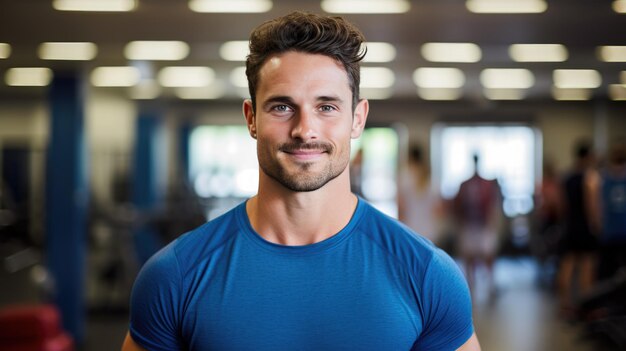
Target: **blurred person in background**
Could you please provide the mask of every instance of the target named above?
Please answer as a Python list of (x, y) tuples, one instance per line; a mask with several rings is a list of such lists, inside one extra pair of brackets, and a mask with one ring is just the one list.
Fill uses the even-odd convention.
[(537, 258), (543, 268), (539, 272), (542, 282), (552, 285), (554, 282), (554, 277), (551, 269), (555, 259), (558, 254), (558, 245), (562, 235), (563, 229), (563, 197), (561, 183), (561, 179), (558, 174), (553, 163), (550, 159), (545, 159), (543, 165), (543, 175), (540, 183), (537, 187), (536, 194), (536, 229), (533, 234), (531, 245), (532, 252)]
[(383, 214), (351, 192), (349, 166), (351, 139), (361, 137), (369, 109), (368, 101), (359, 97), (359, 63), (365, 54), (362, 48), (365, 39), (358, 29), (342, 18), (295, 12), (264, 23), (252, 32), (246, 70), (251, 98), (244, 101), (243, 110), (251, 137), (256, 140), (259, 165), (259, 185), (257, 194), (225, 214), (176, 239), (149, 260), (138, 275), (131, 298), (130, 330), (122, 350), (396, 350), (481, 350), (473, 328), (471, 301), (467, 285), (454, 261), (445, 253), (395, 220)]
[(601, 174), (601, 182), (600, 193), (601, 197), (599, 214), (601, 226), (601, 235), (600, 239), (601, 247), (601, 251), (598, 270), (598, 279), (602, 280), (611, 278), (617, 273), (619, 269), (626, 267), (626, 144), (623, 139), (612, 144), (608, 156), (608, 164), (605, 170)]
[(564, 213), (564, 231), (560, 245), (560, 259), (557, 279), (560, 307), (560, 312), (564, 318), (570, 319), (576, 317), (575, 304), (576, 299), (587, 292), (593, 286), (596, 255), (598, 247), (598, 236), (599, 224), (594, 219), (599, 208), (599, 188), (600, 178), (596, 167), (596, 159), (589, 141), (579, 141), (574, 148), (574, 164), (571, 170), (563, 179)]
[(496, 179), (490, 180), (485, 179), (478, 174), (479, 156), (473, 155), (474, 171), (473, 175), (462, 183), (457, 194), (453, 200), (453, 211), (457, 224), (461, 227), (457, 242), (457, 248), (466, 270), (466, 274), (471, 290), (475, 290), (478, 270), (483, 265), (486, 269), (486, 285), (491, 297), (495, 292), (495, 285), (493, 277), (493, 268), (497, 252), (499, 248), (499, 235), (498, 231), (502, 213), (502, 197), (500, 187)]
[(399, 182), (398, 198), (399, 220), (406, 224), (417, 233), (429, 239), (438, 246), (441, 244), (439, 226), (439, 222), (442, 216), (442, 205), (438, 193), (431, 187), (431, 177), (430, 168), (424, 158), (422, 149), (419, 146), (415, 145), (410, 148), (409, 158), (406, 166), (400, 173)]

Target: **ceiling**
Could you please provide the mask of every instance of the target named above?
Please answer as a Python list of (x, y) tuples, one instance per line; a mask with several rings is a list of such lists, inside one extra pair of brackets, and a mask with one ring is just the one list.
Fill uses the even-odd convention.
[[(526, 99), (551, 99), (552, 71), (559, 68), (597, 69), (602, 77), (602, 86), (593, 90), (593, 98), (606, 99), (607, 85), (620, 83), (620, 72), (626, 70), (626, 63), (609, 63), (600, 61), (596, 56), (596, 47), (602, 45), (626, 45), (626, 14), (618, 14), (611, 9), (612, 0), (549, 0), (547, 12), (539, 14), (474, 14), (467, 11), (464, 0), (412, 0), (410, 12), (402, 14), (351, 14), (343, 15), (362, 29), (368, 41), (385, 41), (396, 46), (397, 56), (394, 62), (375, 64), (393, 69), (396, 78), (392, 98), (407, 99), (418, 99), (416, 87), (411, 77), (417, 67), (453, 67), (462, 69), (467, 77), (463, 92), (464, 99), (484, 99), (479, 78), (480, 72), (486, 68), (529, 68), (535, 76), (535, 84), (527, 92)], [(254, 27), (264, 21), (294, 10), (322, 13), (319, 1), (305, 0), (275, 0), (270, 12), (259, 14), (224, 14), (194, 13), (189, 9), (185, 0), (140, 0), (136, 11), (124, 13), (96, 13), (55, 11), (47, 0), (0, 0), (0, 41), (12, 45), (11, 57), (0, 59), (0, 76), (12, 67), (45, 66), (57, 71), (76, 69), (87, 73), (97, 66), (129, 65), (122, 52), (125, 44), (134, 40), (183, 40), (192, 47), (189, 56), (182, 62), (154, 62), (147, 65), (155, 70), (167, 65), (207, 65), (216, 70), (218, 79), (227, 82), (231, 70), (243, 63), (222, 61), (218, 52), (220, 44), (229, 40), (245, 40)], [(476, 63), (435, 63), (424, 61), (419, 49), (425, 42), (470, 42), (479, 45), (482, 50), (482, 59)], [(93, 61), (44, 61), (37, 57), (37, 45), (47, 42), (89, 41), (98, 44), (98, 56)], [(508, 45), (517, 43), (544, 43), (565, 45), (569, 53), (568, 61), (556, 63), (519, 63), (512, 61), (508, 54)], [(24, 94), (38, 94), (46, 88), (10, 87), (0, 81), (0, 97)], [(228, 87), (226, 97), (239, 98), (235, 88)]]

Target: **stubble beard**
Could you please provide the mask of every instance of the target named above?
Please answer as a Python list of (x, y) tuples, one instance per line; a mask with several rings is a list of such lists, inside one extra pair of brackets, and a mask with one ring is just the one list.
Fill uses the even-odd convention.
[[(276, 151), (269, 151), (259, 148), (259, 165), (262, 171), (268, 176), (276, 181), (289, 190), (296, 192), (309, 192), (317, 190), (321, 188), (329, 182), (339, 176), (344, 171), (348, 164), (350, 158), (339, 154), (337, 159), (333, 160), (331, 156), (334, 154), (335, 149), (331, 144), (325, 143), (309, 143), (295, 142), (280, 145)], [(322, 150), (328, 154), (331, 158), (322, 170), (316, 173), (310, 169), (315, 166), (314, 162), (303, 162), (293, 166), (298, 170), (290, 172), (285, 165), (282, 164), (278, 158), (271, 156), (297, 149), (315, 149)]]

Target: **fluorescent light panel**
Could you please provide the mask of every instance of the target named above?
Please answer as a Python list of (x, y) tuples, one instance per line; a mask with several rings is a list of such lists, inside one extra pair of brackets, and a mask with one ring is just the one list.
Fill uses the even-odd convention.
[(441, 101), (450, 100), (456, 100), (461, 98), (463, 93), (462, 89), (454, 88), (426, 88), (418, 87), (417, 92), (419, 97), (425, 100), (437, 100)]
[(38, 57), (44, 60), (73, 60), (86, 61), (94, 59), (97, 54), (97, 48), (96, 44), (89, 42), (46, 42), (39, 45), (38, 50)]
[(197, 66), (179, 66), (177, 67), (173, 66), (171, 67), (166, 67), (161, 70), (158, 75), (158, 80), (161, 85), (167, 87), (207, 87), (214, 81), (215, 75), (214, 70), (209, 67)]
[(9, 57), (11, 53), (11, 46), (7, 43), (0, 43), (0, 59), (5, 59)]
[(509, 54), (512, 59), (517, 62), (562, 62), (567, 60), (568, 56), (568, 52), (565, 46), (560, 44), (514, 44), (509, 47)]
[(461, 88), (465, 83), (465, 75), (460, 69), (454, 68), (441, 68), (423, 67), (415, 70), (413, 74), (413, 81), (418, 87), (425, 88)]
[(542, 0), (466, 0), (466, 7), (470, 12), (477, 13), (491, 13), (489, 14), (505, 13), (509, 14), (514, 13), (541, 13), (547, 11), (547, 3)]
[(332, 13), (354, 13), (377, 14), (407, 13), (410, 9), (410, 3), (406, 0), (369, 0), (365, 1), (361, 0), (321, 0), (321, 7), (325, 12)]
[(367, 49), (366, 55), (363, 61), (366, 62), (375, 62), (380, 63), (393, 61), (396, 57), (396, 48), (392, 44), (384, 42), (368, 42), (364, 44)]
[(624, 84), (612, 84), (610, 85), (609, 86), (609, 95), (612, 100), (618, 100), (622, 101), (626, 100), (626, 85)]
[(433, 62), (460, 62), (471, 63), (480, 61), (482, 55), (480, 47), (478, 45), (471, 43), (425, 43), (421, 48), (421, 55), (427, 60)]
[(178, 88), (175, 89), (175, 95), (182, 99), (218, 99), (224, 96), (224, 89), (222, 85), (218, 84), (212, 84), (211, 86), (207, 87), (196, 88), (192, 87)]
[(626, 0), (617, 0), (613, 2), (612, 7), (615, 12), (620, 13), (626, 13)]
[(140, 77), (140, 73), (138, 69), (134, 67), (124, 66), (102, 66), (94, 69), (91, 74), (90, 79), (93, 86), (100, 87), (129, 87), (138, 84)]
[(229, 41), (224, 43), (220, 46), (219, 53), (222, 59), (229, 61), (245, 61), (247, 56), (249, 53), (249, 42), (246, 40), (242, 40), (238, 41)]
[(248, 88), (248, 82), (247, 77), (245, 73), (246, 69), (246, 67), (237, 67), (232, 70), (229, 77), (230, 82), (236, 87), (241, 88)]
[[(531, 71), (524, 69), (486, 69), (481, 72), (480, 77), (481, 84), (486, 88), (491, 89), (526, 89), (532, 87), (535, 81), (534, 76)], [(493, 94), (500, 94), (500, 92), (496, 92)]]
[(524, 99), (525, 95), (525, 90), (521, 89), (507, 88), (499, 89), (501, 88), (492, 89), (488, 88), (483, 90), (483, 93), (485, 97), (491, 100), (520, 100)]
[(273, 6), (272, 0), (190, 0), (188, 4), (189, 7), (193, 12), (208, 13), (261, 13), (270, 11)]
[(590, 89), (600, 87), (602, 80), (600, 73), (596, 70), (584, 69), (558, 69), (553, 71), (553, 76), (554, 86), (558, 88), (565, 88)]
[(391, 88), (362, 88), (364, 89), (360, 89), (360, 93), (361, 97), (362, 97), (369, 100), (382, 100), (389, 99), (393, 94), (393, 89)]
[(597, 53), (600, 60), (607, 62), (626, 62), (626, 46), (601, 46), (597, 48)]
[(190, 51), (189, 46), (187, 43), (180, 41), (134, 41), (129, 43), (125, 46), (124, 53), (125, 57), (130, 60), (144, 60), (167, 61), (172, 61), (181, 60), (187, 57)]
[(7, 85), (12, 86), (47, 86), (51, 81), (53, 74), (52, 69), (41, 67), (18, 67), (16, 68), (10, 68), (5, 74), (5, 81)]
[(589, 100), (592, 95), (592, 89), (583, 89), (577, 88), (565, 89), (554, 87), (552, 89), (552, 95), (555, 100), (566, 101), (580, 101)]
[(361, 75), (360, 88), (388, 88), (394, 85), (395, 79), (395, 74), (391, 69), (383, 67), (361, 67)]
[(125, 12), (134, 10), (137, 4), (135, 0), (53, 0), (53, 8), (60, 11), (73, 11), (116, 12)]

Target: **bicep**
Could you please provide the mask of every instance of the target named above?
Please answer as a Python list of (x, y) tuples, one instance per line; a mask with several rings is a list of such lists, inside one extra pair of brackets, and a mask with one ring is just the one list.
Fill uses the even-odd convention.
[(130, 334), (131, 333), (127, 333), (122, 347), (122, 351), (147, 351), (136, 343), (132, 338)]
[(475, 333), (461, 346), (461, 347), (456, 350), (459, 351), (481, 351), (481, 348), (477, 337)]

